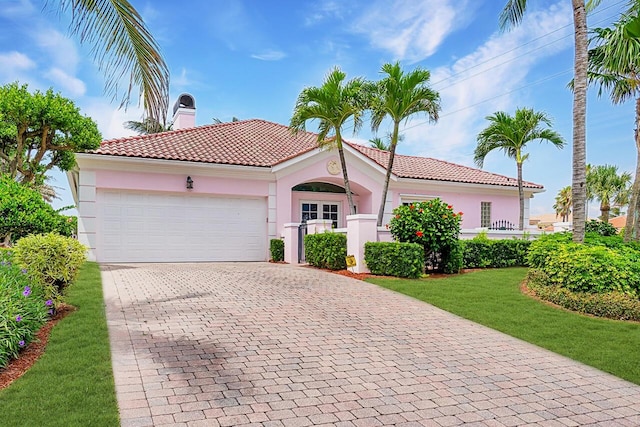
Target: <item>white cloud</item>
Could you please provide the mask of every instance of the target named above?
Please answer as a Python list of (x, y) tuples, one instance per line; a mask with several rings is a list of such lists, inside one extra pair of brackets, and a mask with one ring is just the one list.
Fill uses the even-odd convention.
[(63, 34), (51, 28), (33, 32), (33, 37), (37, 45), (43, 52), (47, 54), (53, 62), (54, 67), (63, 69), (70, 74), (75, 74), (76, 68), (79, 62), (79, 56), (75, 42), (71, 39)]
[(35, 62), (26, 55), (19, 52), (13, 51), (6, 53), (0, 53), (0, 68), (2, 75), (10, 76), (13, 74), (19, 73), (21, 71), (32, 69), (36, 66)]
[(252, 54), (251, 56), (252, 58), (261, 60), (266, 61), (277, 61), (282, 59), (286, 57), (286, 55), (284, 52), (275, 50), (266, 50), (261, 53), (257, 54)]
[(312, 26), (328, 20), (344, 20), (343, 10), (344, 4), (340, 4), (336, 1), (328, 0), (330, 1), (314, 2), (313, 6), (313, 11), (305, 17), (305, 26)]
[[(521, 26), (510, 32), (496, 34), (470, 54), (457, 60), (451, 66), (436, 68), (432, 74), (433, 88), (441, 94), (442, 116), (436, 125), (422, 124), (425, 120), (416, 118), (408, 124), (404, 146), (413, 154), (439, 158), (463, 164), (471, 164), (477, 133), (486, 125), (484, 117), (498, 110), (513, 110), (516, 106), (517, 93), (507, 94), (530, 83), (527, 79), (534, 66), (542, 60), (571, 46), (572, 38), (562, 36), (571, 33), (570, 27), (549, 37), (540, 37), (571, 22), (571, 11), (567, 2), (562, 1), (542, 12), (529, 12)], [(570, 78), (570, 72), (565, 78)]]
[(78, 97), (83, 96), (86, 92), (86, 86), (83, 81), (73, 76), (58, 68), (52, 68), (43, 75), (54, 83), (56, 88), (62, 88), (63, 96), (68, 97)]
[(103, 98), (91, 98), (81, 104), (81, 113), (91, 118), (96, 122), (104, 140), (136, 135), (136, 133), (124, 127), (124, 122), (129, 121), (140, 121), (143, 115), (143, 109), (139, 107), (129, 108), (127, 110), (115, 108), (113, 105)]
[(358, 33), (362, 33), (369, 37), (372, 46), (391, 52), (395, 59), (415, 62), (425, 59), (435, 52), (447, 35), (463, 23), (467, 5), (467, 1), (437, 0), (396, 0), (391, 4), (387, 1), (377, 1), (354, 25), (353, 30)]
[(0, 9), (0, 16), (6, 17), (12, 19), (21, 18), (29, 15), (34, 12), (35, 8), (32, 3), (28, 0), (4, 0), (2, 6)]

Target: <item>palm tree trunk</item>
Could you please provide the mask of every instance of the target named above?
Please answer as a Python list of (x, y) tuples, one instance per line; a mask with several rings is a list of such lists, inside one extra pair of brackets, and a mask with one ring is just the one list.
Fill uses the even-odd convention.
[(522, 167), (522, 163), (517, 161), (517, 178), (518, 182), (519, 204), (519, 230), (524, 230), (524, 193), (523, 188)]
[(350, 188), (350, 184), (347, 171), (346, 163), (340, 131), (336, 128), (336, 143), (338, 151), (342, 169), (344, 184), (348, 202), (349, 206), (349, 214), (352, 215), (356, 213), (352, 195)]
[(610, 212), (610, 206), (607, 204), (601, 204), (600, 209), (601, 213), (600, 220), (603, 222), (607, 223), (609, 222)]
[(639, 230), (640, 226), (639, 222), (640, 210), (640, 98), (636, 98), (635, 133), (635, 141), (637, 152), (636, 171), (629, 204), (627, 212), (627, 217), (625, 225), (624, 241), (640, 240), (640, 234)]
[(377, 225), (378, 227), (382, 226), (383, 217), (390, 178), (394, 161), (396, 147), (397, 145), (399, 129), (399, 123), (394, 122), (394, 128), (389, 149), (390, 154), (385, 177), (381, 198), (377, 221)]
[(584, 242), (586, 214), (586, 108), (588, 47), (585, 0), (572, 0), (574, 24), (575, 46), (574, 69), (573, 126), (572, 196), (573, 204), (573, 242), (580, 243)]

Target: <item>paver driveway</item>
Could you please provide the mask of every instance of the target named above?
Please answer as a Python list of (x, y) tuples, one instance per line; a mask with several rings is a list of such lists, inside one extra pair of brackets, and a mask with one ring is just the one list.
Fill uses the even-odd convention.
[(507, 426), (533, 424), (551, 426), (605, 425), (640, 426), (640, 387), (447, 313), (417, 300), (362, 282), (309, 268), (261, 263), (221, 264), (160, 264), (103, 266), (103, 277), (119, 407), (123, 426), (169, 425), (208, 426), (270, 425), (274, 426), (341, 425), (345, 426), (412, 425), (442, 426), (469, 425)]

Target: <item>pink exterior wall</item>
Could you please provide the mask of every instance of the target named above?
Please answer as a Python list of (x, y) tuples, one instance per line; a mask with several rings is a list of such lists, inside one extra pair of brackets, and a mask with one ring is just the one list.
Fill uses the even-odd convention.
[(463, 221), (460, 228), (476, 228), (481, 226), (480, 216), (481, 202), (491, 202), (491, 221), (506, 220), (511, 222), (516, 225), (519, 223), (519, 201), (517, 193), (517, 189), (513, 188), (513, 195), (511, 196), (493, 194), (444, 192), (430, 189), (428, 184), (425, 184), (424, 190), (418, 192), (414, 189), (410, 190), (406, 190), (394, 188), (393, 207), (399, 206), (401, 202), (399, 194), (403, 194), (406, 198), (410, 194), (416, 194), (433, 196), (437, 196), (445, 202), (453, 206), (454, 212), (463, 212)]
[(171, 174), (96, 170), (96, 187), (113, 189), (159, 191), (170, 192), (187, 192), (197, 194), (204, 194), (227, 195), (245, 197), (268, 197), (268, 181), (250, 180), (201, 176), (194, 174), (190, 175), (194, 182), (192, 190), (186, 190), (186, 174)]

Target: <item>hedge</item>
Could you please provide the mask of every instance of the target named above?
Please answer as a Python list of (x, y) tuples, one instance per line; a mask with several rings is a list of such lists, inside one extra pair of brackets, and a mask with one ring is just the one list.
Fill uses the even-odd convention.
[(276, 262), (283, 261), (284, 259), (284, 241), (280, 239), (270, 239), (270, 249), (271, 259)]
[(346, 269), (347, 241), (346, 235), (327, 231), (319, 234), (309, 234), (304, 237), (304, 245), (306, 262), (311, 265), (320, 268), (326, 268), (332, 270)]
[(515, 239), (490, 240), (486, 238), (475, 238), (471, 240), (460, 240), (463, 250), (463, 268), (501, 268), (515, 266), (528, 266), (527, 255), (530, 246), (532, 242), (527, 240)]
[(423, 272), (424, 262), (424, 251), (422, 245), (415, 243), (385, 242), (367, 242), (364, 247), (365, 251), (364, 254), (365, 262), (372, 274), (379, 275), (393, 276), (407, 278), (419, 278)]

